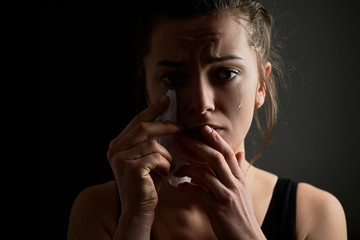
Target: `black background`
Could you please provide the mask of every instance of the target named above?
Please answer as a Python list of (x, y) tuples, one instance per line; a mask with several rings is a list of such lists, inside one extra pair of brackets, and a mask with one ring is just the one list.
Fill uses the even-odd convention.
[[(137, 2), (115, 3), (103, 1), (49, 1), (44, 5), (43, 18), (43, 229), (44, 239), (65, 239), (71, 205), (77, 194), (87, 186), (101, 183), (112, 179), (112, 173), (106, 158), (106, 153), (109, 142), (123, 129), (133, 116), (135, 107), (132, 83), (132, 38)], [(360, 194), (359, 162), (360, 158), (360, 119), (359, 115), (360, 97), (360, 79), (359, 74), (360, 38), (359, 1), (344, 1), (282, 0), (280, 1), (266, 1), (266, 5), (276, 18), (276, 27), (286, 39), (284, 50), (286, 61), (293, 66), (288, 72), (291, 87), (286, 94), (282, 94), (282, 110), (278, 124), (270, 144), (255, 165), (284, 177), (289, 177), (295, 180), (307, 182), (333, 193), (342, 203), (347, 216), (349, 239), (360, 239), (360, 231), (358, 225)]]

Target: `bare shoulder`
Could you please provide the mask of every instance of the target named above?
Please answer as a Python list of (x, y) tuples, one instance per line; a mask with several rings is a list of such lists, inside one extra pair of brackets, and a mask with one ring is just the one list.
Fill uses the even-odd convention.
[(297, 215), (296, 219), (297, 225), (297, 239), (347, 239), (345, 214), (342, 206), (338, 199), (330, 193), (305, 183), (299, 183), (297, 194)]
[(68, 240), (75, 239), (111, 239), (111, 235), (115, 230), (118, 219), (119, 207), (119, 199), (115, 181), (109, 181), (109, 182), (102, 184), (91, 186), (85, 189), (79, 194), (75, 200), (71, 211), (68, 232)]

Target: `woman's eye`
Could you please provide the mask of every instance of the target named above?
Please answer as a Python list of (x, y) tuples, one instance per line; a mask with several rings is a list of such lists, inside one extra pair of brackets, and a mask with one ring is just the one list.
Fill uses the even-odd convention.
[(236, 70), (223, 69), (219, 71), (218, 71), (216, 75), (217, 75), (216, 77), (221, 80), (230, 80), (234, 78), (238, 75), (239, 75), (239, 72)]
[(161, 79), (165, 84), (170, 85), (178, 85), (182, 83), (183, 81), (184, 76), (181, 73), (177, 72), (171, 72), (162, 77)]

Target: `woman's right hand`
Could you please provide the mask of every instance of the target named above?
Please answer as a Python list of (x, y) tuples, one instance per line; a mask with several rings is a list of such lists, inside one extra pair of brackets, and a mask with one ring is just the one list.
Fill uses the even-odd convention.
[(120, 223), (122, 222), (126, 225), (134, 224), (143, 227), (147, 227), (151, 228), (154, 216), (154, 211), (158, 201), (158, 192), (160, 188), (162, 176), (166, 176), (170, 171), (172, 159), (170, 153), (161, 145), (150, 137), (167, 134), (175, 134), (181, 131), (179, 126), (170, 122), (154, 122), (155, 118), (166, 110), (169, 105), (169, 98), (165, 95), (160, 101), (150, 106), (134, 118), (121, 133), (120, 135), (111, 142), (107, 155), (115, 177), (120, 197), (121, 205), (121, 212)]

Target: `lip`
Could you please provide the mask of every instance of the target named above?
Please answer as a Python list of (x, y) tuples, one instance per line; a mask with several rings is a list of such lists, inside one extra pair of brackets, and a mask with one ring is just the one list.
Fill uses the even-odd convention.
[(197, 125), (185, 127), (185, 129), (184, 133), (189, 136), (192, 137), (199, 139), (203, 139), (201, 131), (202, 128), (207, 125), (219, 133), (219, 132), (223, 130), (223, 128), (215, 124), (207, 123), (202, 123)]
[(221, 129), (222, 129), (222, 127), (215, 124), (209, 123), (201, 123), (203, 124), (199, 124), (191, 126), (185, 126), (185, 129), (188, 130), (199, 130), (205, 126), (207, 125), (208, 126), (214, 129), (214, 130)]

